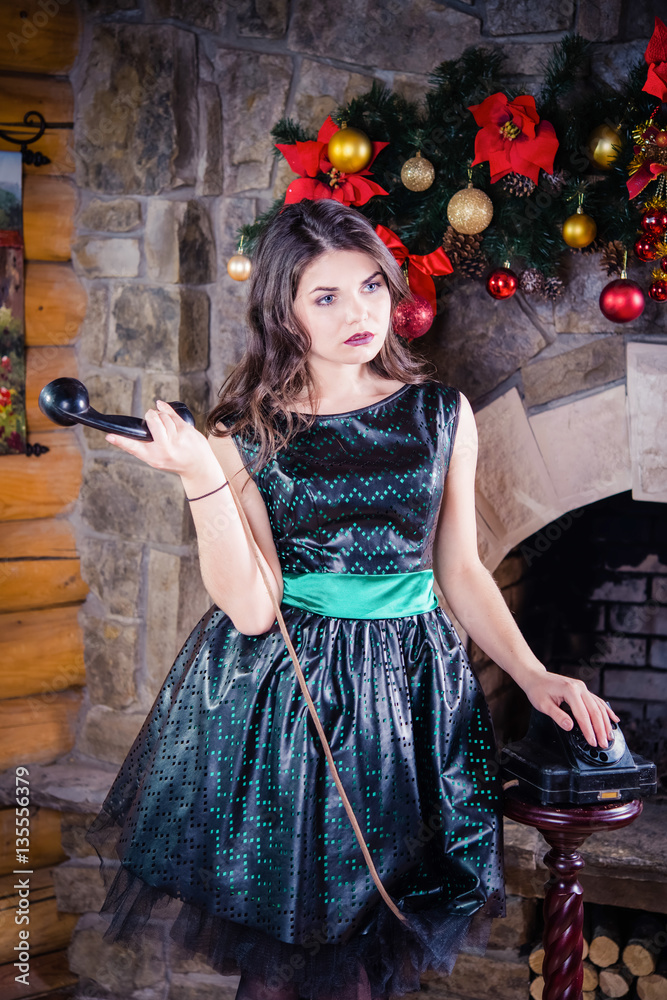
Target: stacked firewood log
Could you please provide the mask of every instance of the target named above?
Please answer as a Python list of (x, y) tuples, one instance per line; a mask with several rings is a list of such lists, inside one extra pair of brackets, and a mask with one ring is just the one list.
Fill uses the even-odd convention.
[[(653, 913), (642, 911), (623, 911), (619, 907), (584, 904), (583, 986), (582, 1000), (606, 1000), (610, 998), (625, 998), (629, 1000), (667, 1000), (667, 914)], [(544, 988), (543, 966), (544, 950), (541, 942), (533, 947), (528, 959), (532, 975), (529, 993), (534, 1000), (542, 1000)]]

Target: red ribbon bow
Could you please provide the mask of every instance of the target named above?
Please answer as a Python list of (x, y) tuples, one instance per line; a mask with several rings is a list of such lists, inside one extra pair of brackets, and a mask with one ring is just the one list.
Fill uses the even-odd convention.
[[(630, 177), (626, 183), (630, 200), (641, 193), (648, 184), (663, 174), (667, 172), (667, 166), (655, 162), (647, 161), (642, 163), (638, 170)], [(634, 147), (637, 150), (641, 147)]]
[(407, 259), (408, 265), (408, 279), (410, 290), (416, 295), (420, 295), (428, 301), (435, 316), (436, 310), (436, 301), (435, 288), (432, 275), (444, 275), (453, 273), (453, 267), (449, 258), (443, 248), (439, 247), (434, 251), (425, 255), (410, 254), (406, 247), (390, 229), (378, 224), (374, 229), (390, 250), (397, 261), (401, 266)]

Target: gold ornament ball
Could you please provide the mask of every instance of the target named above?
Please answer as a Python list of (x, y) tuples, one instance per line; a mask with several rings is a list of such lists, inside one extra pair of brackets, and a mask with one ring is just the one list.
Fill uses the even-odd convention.
[(328, 144), (328, 158), (333, 166), (344, 173), (355, 173), (364, 169), (370, 162), (373, 152), (372, 143), (368, 136), (360, 130), (353, 128), (342, 128), (331, 137)]
[(426, 190), (432, 185), (435, 175), (435, 170), (432, 163), (418, 152), (416, 156), (406, 161), (403, 165), (401, 171), (401, 180), (404, 186), (409, 190), (419, 192)]
[(493, 216), (493, 205), (490, 198), (482, 191), (471, 186), (456, 193), (450, 200), (447, 207), (447, 215), (449, 222), (458, 233), (466, 235), (474, 235), (483, 231), (490, 223)]
[(244, 281), (249, 278), (251, 271), (251, 259), (243, 253), (237, 253), (228, 260), (227, 269), (229, 276), (236, 281)]
[(573, 248), (582, 248), (588, 246), (595, 238), (597, 234), (597, 227), (594, 219), (590, 216), (584, 213), (576, 213), (567, 218), (563, 224), (563, 238), (566, 244)]
[(621, 147), (621, 138), (619, 132), (608, 125), (604, 124), (595, 128), (589, 135), (586, 151), (589, 158), (598, 168), (604, 171), (611, 170), (619, 153), (619, 149), (614, 147)]

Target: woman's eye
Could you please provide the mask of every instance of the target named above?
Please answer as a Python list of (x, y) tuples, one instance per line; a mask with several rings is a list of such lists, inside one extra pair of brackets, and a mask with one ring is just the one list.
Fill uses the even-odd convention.
[[(332, 294), (328, 294), (317, 300), (317, 304), (327, 306), (331, 304), (331, 301), (325, 301), (328, 300), (333, 300), (335, 296)], [(365, 288), (372, 288), (374, 291), (378, 288), (382, 287), (382, 282), (378, 281), (373, 281), (366, 284)]]

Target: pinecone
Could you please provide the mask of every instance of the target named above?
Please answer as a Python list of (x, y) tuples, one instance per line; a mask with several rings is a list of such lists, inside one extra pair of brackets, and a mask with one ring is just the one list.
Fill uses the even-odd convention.
[(601, 259), (601, 268), (606, 269), (607, 275), (620, 275), (622, 271), (625, 254), (625, 247), (621, 241), (615, 240), (603, 245)]
[(543, 292), (545, 281), (544, 276), (540, 270), (536, 268), (528, 268), (521, 272), (519, 279), (519, 284), (520, 290), (527, 294), (538, 294)]
[(568, 176), (562, 169), (557, 169), (551, 174), (542, 173), (544, 180), (549, 186), (554, 194), (559, 194), (563, 188)]
[(442, 245), (455, 269), (465, 277), (478, 277), (482, 275), (487, 263), (486, 258), (481, 250), (482, 236), (477, 234), (467, 235), (458, 233), (450, 225), (443, 235)]
[(442, 245), (454, 266), (459, 265), (462, 259), (468, 259), (473, 258), (478, 255), (480, 250), (482, 239), (479, 234), (466, 235), (457, 232), (452, 226), (449, 225), (443, 236)]
[(502, 189), (506, 192), (516, 197), (525, 197), (531, 194), (536, 188), (536, 184), (529, 178), (523, 175), (516, 173), (511, 173), (506, 175), (500, 182)]
[(545, 299), (549, 301), (553, 301), (561, 295), (563, 294), (565, 285), (562, 280), (556, 277), (552, 277), (545, 280), (544, 286), (542, 294)]
[(484, 255), (480, 254), (476, 257), (464, 258), (459, 261), (457, 268), (461, 275), (468, 278), (474, 278), (481, 277), (485, 271), (488, 265), (487, 259)]

